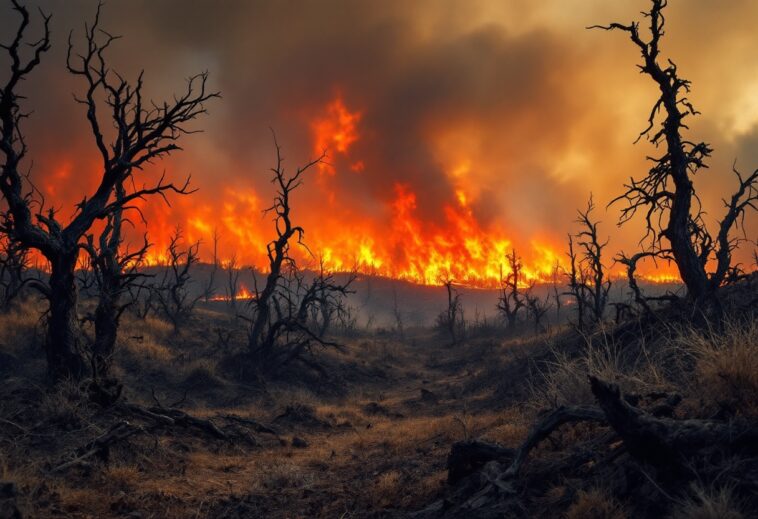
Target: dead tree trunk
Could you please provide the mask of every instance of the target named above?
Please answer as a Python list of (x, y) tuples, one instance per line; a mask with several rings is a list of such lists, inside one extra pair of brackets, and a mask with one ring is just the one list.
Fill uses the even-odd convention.
[[(688, 298), (697, 312), (709, 320), (720, 320), (722, 314), (717, 291), (727, 280), (727, 275), (731, 268), (731, 254), (740, 241), (731, 237), (732, 229), (740, 226), (746, 209), (755, 209), (755, 202), (758, 198), (758, 169), (745, 179), (734, 169), (739, 182), (738, 188), (729, 201), (725, 201), (726, 213), (720, 222), (717, 234), (713, 236), (707, 228), (699, 204), (692, 206), (697, 196), (692, 178), (703, 167), (713, 151), (706, 142), (694, 142), (683, 136), (687, 128), (685, 118), (699, 114), (686, 97), (690, 89), (690, 81), (679, 77), (677, 66), (669, 59), (666, 64), (659, 63), (660, 43), (664, 33), (665, 20), (663, 11), (668, 4), (667, 0), (651, 0), (652, 6), (648, 12), (643, 13), (649, 20), (650, 37), (646, 41), (640, 33), (638, 21), (627, 25), (617, 23), (591, 27), (607, 30), (620, 30), (628, 33), (631, 40), (641, 51), (642, 59), (640, 70), (654, 81), (660, 93), (648, 117), (648, 125), (638, 138), (645, 137), (656, 146), (664, 143), (666, 152), (660, 158), (651, 158), (653, 165), (646, 176), (638, 180), (634, 179), (626, 186), (626, 192), (616, 199), (627, 202), (619, 220), (622, 224), (630, 220), (640, 210), (644, 211), (649, 239), (647, 253), (659, 255), (669, 250), (688, 292)], [(653, 132), (659, 114), (664, 114), (659, 129)], [(716, 269), (709, 273), (707, 264), (714, 259)], [(671, 247), (661, 247), (661, 239), (667, 240)]]
[(237, 312), (237, 299), (239, 288), (239, 281), (240, 271), (237, 264), (236, 254), (233, 254), (226, 263), (225, 267), (227, 275), (227, 288), (226, 290), (228, 298), (228, 302), (235, 316)]
[(48, 369), (48, 374), (53, 381), (70, 376), (77, 378), (81, 377), (84, 372), (85, 365), (81, 353), (81, 345), (77, 312), (77, 289), (75, 271), (79, 252), (77, 248), (72, 251), (68, 251), (56, 256), (50, 260), (51, 273), (49, 279), (49, 310), (47, 324), (46, 346)]
[[(82, 247), (89, 253), (91, 270), (97, 290), (98, 302), (92, 320), (94, 324), (94, 338), (92, 342), (90, 354), (95, 384), (98, 378), (103, 379), (107, 377), (118, 334), (120, 319), (124, 311), (135, 302), (132, 298), (124, 301), (124, 294), (132, 288), (138, 279), (147, 276), (138, 272), (150, 244), (145, 237), (143, 246), (134, 252), (122, 249), (123, 237), (122, 233), (123, 215), (123, 208), (118, 208), (110, 215), (97, 243), (92, 235), (87, 235), (87, 243)], [(122, 199), (126, 194), (121, 184), (116, 186), (116, 200)]]
[(585, 300), (583, 306), (589, 310), (592, 324), (598, 324), (603, 320), (612, 283), (607, 277), (605, 266), (603, 262), (603, 250), (608, 242), (600, 242), (598, 234), (598, 223), (590, 217), (595, 205), (591, 195), (586, 210), (577, 212), (579, 216), (577, 222), (582, 226), (582, 230), (575, 236), (583, 252), (578, 268), (583, 272), (582, 277), (580, 294)]
[(517, 325), (520, 312), (526, 305), (521, 289), (523, 281), (522, 276), (522, 263), (514, 248), (510, 253), (505, 256), (509, 270), (508, 274), (504, 277), (501, 265), (500, 282), (500, 289), (501, 293), (498, 301), (497, 308), (505, 318), (508, 329), (513, 330)]
[[(105, 63), (105, 51), (116, 38), (99, 29), (99, 7), (93, 23), (85, 27), (86, 47), (82, 54), (75, 53), (70, 40), (67, 57), (67, 70), (85, 81), (85, 96), (75, 99), (86, 107), (86, 117), (102, 162), (102, 172), (96, 190), (81, 200), (74, 215), (66, 225), (58, 221), (54, 210), (45, 210), (44, 202), (19, 168), (28, 150), (19, 124), (27, 115), (19, 104), (25, 97), (16, 90), (39, 64), (43, 55), (50, 47), (49, 16), (43, 15), (43, 36), (31, 44), (31, 57), (25, 61), (20, 57), (20, 49), (27, 45), (25, 35), (30, 19), (27, 9), (14, 0), (13, 8), (21, 17), (13, 42), (2, 47), (9, 57), (10, 71), (8, 80), (0, 89), (0, 148), (4, 161), (0, 174), (0, 192), (7, 204), (10, 220), (9, 237), (28, 249), (37, 249), (50, 265), (49, 288), (46, 292), (50, 303), (46, 346), (49, 372), (53, 379), (81, 376), (83, 363), (79, 348), (75, 271), (79, 250), (83, 239), (95, 221), (105, 219), (118, 208), (129, 207), (130, 202), (154, 194), (165, 196), (166, 192), (188, 193), (188, 180), (181, 188), (164, 182), (163, 177), (152, 187), (135, 188), (120, 201), (112, 201), (116, 184), (126, 185), (135, 170), (178, 149), (177, 140), (189, 131), (186, 124), (205, 112), (204, 103), (218, 94), (205, 92), (206, 74), (201, 74), (190, 79), (185, 93), (166, 103), (143, 103), (141, 74), (133, 85), (110, 70)], [(102, 122), (98, 109), (105, 98), (105, 111), (111, 119), (107, 124), (118, 129), (110, 143), (101, 132)]]
[(459, 332), (459, 328), (463, 328), (463, 324), (462, 307), (460, 297), (451, 280), (445, 280), (444, 284), (447, 294), (447, 308), (438, 318), (438, 325), (442, 328), (446, 330), (450, 337), (453, 345), (457, 344), (460, 339)]
[(7, 233), (3, 238), (2, 233), (6, 233), (4, 225), (0, 227), (0, 311), (9, 311), (14, 302), (21, 294), (25, 286), (31, 282), (33, 278), (29, 278), (27, 272), (29, 268), (28, 251), (18, 243), (11, 240)]
[(178, 227), (171, 237), (167, 250), (167, 263), (161, 280), (154, 290), (160, 309), (173, 326), (174, 333), (178, 333), (181, 326), (191, 315), (196, 304), (202, 298), (204, 294), (193, 295), (190, 290), (192, 268), (198, 263), (198, 257), (199, 243), (188, 246), (186, 250), (179, 249), (179, 243), (182, 239), (181, 231)]
[(582, 268), (574, 246), (574, 237), (569, 233), (568, 240), (569, 273), (567, 273), (569, 290), (566, 294), (574, 299), (577, 317), (577, 321), (576, 325), (579, 330), (583, 330), (586, 320), (585, 314), (586, 298), (584, 291), (586, 286), (586, 274)]
[(274, 136), (276, 152), (276, 167), (272, 169), (277, 190), (273, 205), (266, 211), (273, 213), (277, 235), (277, 238), (267, 245), (267, 253), (269, 261), (269, 270), (263, 290), (258, 291), (256, 286), (256, 296), (251, 301), (254, 313), (249, 336), (249, 349), (257, 364), (263, 366), (271, 357), (273, 344), (265, 338), (272, 335), (266, 331), (270, 324), (273, 299), (281, 278), (283, 264), (292, 262), (289, 254), (290, 240), (296, 237), (299, 244), (305, 231), (301, 227), (294, 225), (291, 220), (290, 195), (301, 184), (303, 174), (309, 169), (323, 160), (324, 154), (300, 168), (289, 177), (284, 170), (280, 147)]

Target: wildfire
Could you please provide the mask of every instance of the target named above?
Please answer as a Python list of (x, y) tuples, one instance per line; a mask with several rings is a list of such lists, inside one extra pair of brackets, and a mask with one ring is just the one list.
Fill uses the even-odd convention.
[[(346, 153), (351, 145), (358, 140), (357, 126), (361, 119), (361, 113), (348, 111), (340, 95), (327, 105), (324, 114), (313, 121), (311, 127), (314, 138), (313, 150), (316, 157), (325, 152), (329, 154)], [(335, 174), (335, 169), (328, 164), (319, 164), (321, 173)], [(358, 160), (351, 165), (352, 170), (358, 172), (363, 171), (364, 165), (362, 161)]]
[[(255, 299), (255, 294), (250, 291), (243, 283), (239, 288), (234, 298), (235, 301), (249, 301)], [(230, 295), (227, 294), (223, 295), (216, 295), (208, 299), (209, 301), (220, 302), (230, 302), (232, 299)]]
[[(339, 94), (304, 122), (311, 135), (311, 151), (318, 156), (325, 150), (329, 152), (329, 164), (320, 164), (316, 177), (305, 177), (305, 186), (294, 201), (297, 223), (305, 228), (307, 248), (292, 244), (291, 252), (302, 267), (316, 266), (319, 262), (332, 271), (350, 270), (426, 284), (438, 284), (446, 280), (477, 287), (495, 287), (509, 270), (505, 257), (514, 247), (523, 261), (523, 274), (526, 282), (551, 282), (557, 269), (566, 268), (565, 244), (550, 235), (535, 237), (527, 241), (514, 239), (511, 232), (495, 222), (482, 223), (474, 210), (481, 194), (471, 175), (478, 167), (466, 153), (466, 146), (456, 149), (450, 145), (450, 136), (440, 139), (440, 163), (451, 165), (443, 173), (450, 188), (447, 200), (433, 201), (438, 213), (432, 217), (421, 208), (429, 204), (427, 189), (407, 181), (393, 181), (380, 192), (371, 192), (370, 211), (360, 203), (343, 203), (353, 195), (342, 183), (344, 179), (382, 178), (382, 171), (359, 151), (365, 129), (363, 113), (353, 107)], [(150, 247), (146, 260), (149, 265), (164, 265), (168, 260), (166, 249), (170, 236), (180, 227), (185, 248), (200, 241), (200, 259), (206, 263), (212, 261), (215, 243), (218, 258), (223, 264), (233, 257), (236, 265), (267, 269), (266, 245), (274, 236), (270, 218), (263, 217), (263, 210), (269, 206), (270, 193), (237, 183), (217, 187), (218, 197), (204, 197), (202, 190), (189, 197), (173, 198), (171, 207), (159, 203), (135, 201), (135, 205), (145, 216)], [(646, 278), (652, 282), (665, 283), (678, 282), (678, 277), (671, 269), (655, 267)], [(45, 186), (52, 197), (57, 182), (68, 176), (72, 166), (65, 160)], [(250, 300), (255, 295), (243, 286), (236, 296), (236, 300)], [(142, 229), (126, 230), (135, 243), (141, 240)], [(623, 274), (617, 265), (611, 270), (614, 275)], [(229, 300), (229, 296), (218, 296), (213, 300)]]

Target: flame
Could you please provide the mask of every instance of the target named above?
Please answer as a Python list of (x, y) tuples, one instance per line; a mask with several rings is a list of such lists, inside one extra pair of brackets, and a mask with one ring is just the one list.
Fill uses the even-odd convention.
[[(255, 294), (250, 291), (244, 284), (241, 284), (235, 297), (235, 301), (249, 301), (256, 298)], [(209, 301), (220, 302), (230, 302), (232, 298), (228, 295), (214, 295), (208, 299)]]
[[(319, 156), (324, 153), (331, 154), (343, 154), (347, 153), (352, 144), (358, 140), (357, 126), (361, 119), (361, 113), (348, 110), (341, 96), (339, 95), (328, 104), (323, 114), (317, 117), (311, 124), (314, 142), (313, 147), (314, 155)], [(321, 173), (335, 174), (335, 170), (327, 163), (323, 163), (318, 165)], [(350, 165), (352, 170), (358, 172), (363, 171), (365, 165), (359, 160)]]
[[(439, 134), (437, 159), (450, 189), (447, 200), (432, 202), (438, 210), (431, 216), (421, 209), (430, 205), (427, 192), (409, 180), (394, 183), (381, 192), (372, 192), (370, 212), (359, 203), (337, 203), (352, 195), (340, 182), (341, 175), (380, 177), (382, 172), (361, 149), (366, 128), (363, 112), (350, 106), (340, 94), (309, 113), (304, 125), (310, 132), (312, 152), (319, 156), (326, 150), (329, 154), (329, 164), (320, 164), (315, 178), (305, 177), (306, 187), (298, 191), (293, 201), (296, 223), (306, 229), (307, 249), (293, 244), (291, 252), (299, 264), (308, 268), (320, 264), (332, 271), (350, 270), (426, 284), (438, 284), (446, 280), (475, 287), (497, 287), (502, 276), (510, 273), (505, 255), (515, 248), (522, 258), (524, 282), (551, 282), (556, 268), (565, 268), (567, 261), (563, 237), (547, 234), (519, 240), (501, 222), (480, 220), (476, 210), (482, 188), (472, 179), (472, 172), (486, 166), (475, 161), (481, 152), (468, 135), (476, 131), (467, 125)], [(223, 264), (234, 257), (237, 265), (265, 270), (267, 266), (266, 244), (275, 236), (271, 217), (263, 217), (263, 210), (270, 205), (271, 193), (237, 183), (226, 185), (220, 175), (219, 196), (204, 196), (202, 191), (188, 197), (173, 198), (171, 207), (158, 201), (136, 200), (134, 204), (145, 218), (146, 229), (131, 228), (127, 231), (133, 243), (138, 243), (144, 230), (152, 245), (146, 257), (147, 265), (164, 265), (167, 261), (166, 247), (177, 226), (181, 229), (183, 247), (201, 242), (200, 259), (206, 262), (212, 261), (214, 239), (218, 239), (218, 258)], [(82, 193), (69, 197), (59, 185), (71, 175), (76, 165), (64, 159), (43, 185), (47, 193), (71, 200)], [(669, 283), (680, 281), (673, 266), (642, 269), (643, 277), (652, 282)], [(255, 295), (242, 285), (237, 300), (249, 300)], [(87, 187), (97, 179), (97, 165), (93, 162), (93, 177), (86, 180)], [(622, 276), (621, 266), (610, 268), (610, 275)], [(215, 296), (214, 301), (228, 300), (228, 296)], [(73, 211), (73, 202), (65, 208)]]

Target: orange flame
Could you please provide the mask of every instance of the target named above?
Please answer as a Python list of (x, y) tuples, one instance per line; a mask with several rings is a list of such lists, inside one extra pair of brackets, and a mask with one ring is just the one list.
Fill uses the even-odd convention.
[[(373, 198), (371, 211), (362, 211), (359, 204), (335, 204), (339, 187), (338, 174), (362, 175), (375, 174), (369, 157), (359, 156), (355, 146), (364, 135), (362, 111), (349, 108), (342, 95), (338, 95), (308, 120), (314, 154), (330, 151), (330, 164), (320, 164), (318, 177), (296, 196), (310, 193), (313, 206), (301, 208), (299, 200), (293, 203), (297, 208), (296, 220), (307, 230), (306, 241), (313, 257), (307, 249), (293, 245), (291, 251), (299, 263), (307, 267), (322, 262), (325, 268), (334, 271), (353, 270), (425, 284), (436, 284), (449, 279), (461, 284), (482, 287), (498, 286), (501, 276), (509, 273), (505, 256), (514, 247), (523, 258), (523, 273), (526, 281), (550, 281), (557, 266), (566, 268), (565, 243), (548, 235), (534, 236), (526, 243), (516, 243), (509, 230), (494, 222), (484, 223), (477, 218), (476, 209), (479, 193), (469, 174), (477, 165), (459, 149), (452, 151), (443, 138), (441, 147), (446, 151), (440, 161), (453, 166), (444, 172), (451, 188), (449, 199), (441, 203), (441, 217), (424, 216), (420, 208), (426, 194), (405, 181), (393, 183), (389, 196), (377, 202)], [(273, 235), (270, 218), (262, 218), (262, 212), (269, 204), (271, 194), (234, 184), (221, 187), (218, 200), (203, 198), (203, 192), (172, 200), (172, 208), (154, 201), (136, 200), (135, 204), (146, 216), (149, 241), (153, 244), (145, 261), (151, 265), (166, 264), (166, 246), (177, 225), (181, 226), (185, 245), (201, 242), (200, 257), (204, 262), (212, 259), (214, 237), (219, 236), (218, 255), (222, 263), (234, 256), (239, 264), (266, 270), (267, 264), (266, 245)], [(672, 265), (643, 271), (651, 282), (667, 283), (679, 280)], [(72, 166), (62, 159), (61, 166), (44, 185), (51, 197), (58, 194), (57, 187), (71, 172)], [(250, 299), (255, 296), (243, 285), (236, 299)], [(136, 244), (140, 236), (137, 230), (130, 230), (130, 234)], [(614, 275), (624, 274), (617, 265), (611, 270)], [(63, 198), (74, 199), (61, 192)], [(220, 296), (215, 300), (228, 300)]]

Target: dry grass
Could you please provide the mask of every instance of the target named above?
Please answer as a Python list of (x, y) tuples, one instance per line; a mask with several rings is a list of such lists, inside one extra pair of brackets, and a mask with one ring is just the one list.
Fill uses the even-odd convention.
[(17, 356), (27, 356), (29, 348), (40, 342), (41, 338), (38, 326), (39, 325), (40, 313), (38, 306), (33, 300), (27, 300), (20, 303), (18, 308), (13, 311), (6, 314), (0, 313), (0, 344), (5, 352), (13, 354)]
[[(418, 510), (441, 496), (445, 487), (445, 460), (453, 441), (479, 438), (513, 448), (521, 443), (532, 425), (534, 408), (594, 403), (586, 378), (589, 373), (618, 382), (625, 391), (643, 392), (664, 387), (688, 395), (695, 393), (712, 407), (728, 405), (743, 414), (758, 414), (758, 324), (729, 326), (724, 337), (686, 331), (673, 341), (666, 330), (654, 343), (625, 351), (601, 333), (587, 338), (585, 349), (571, 355), (558, 347), (564, 340), (556, 337), (516, 338), (477, 355), (473, 348), (441, 351), (420, 337), (411, 345), (381, 337), (350, 340), (345, 352), (328, 352), (331, 367), (359, 372), (345, 393), (328, 396), (288, 382), (269, 382), (264, 393), (239, 402), (224, 397), (237, 391), (236, 384), (226, 381), (210, 352), (206, 328), (227, 323), (194, 320), (189, 332), (176, 336), (168, 323), (150, 318), (144, 321), (125, 316), (117, 352), (116, 373), (131, 388), (156, 389), (159, 400), (169, 403), (191, 387), (185, 410), (202, 418), (227, 413), (249, 416), (278, 428), (282, 442), (272, 435), (254, 433), (258, 446), (228, 445), (195, 436), (197, 431), (178, 429), (167, 434), (135, 438), (114, 449), (108, 463), (94, 462), (89, 469), (52, 477), (41, 468), (58, 462), (110, 424), (87, 407), (78, 387), (66, 384), (42, 397), (35, 421), (21, 422), (26, 428), (43, 418), (63, 441), (45, 457), (36, 453), (30, 462), (0, 441), (0, 479), (15, 481), (21, 489), (19, 505), (27, 516), (123, 517), (137, 511), (144, 517), (216, 517), (219, 503), (247, 496), (263, 511), (250, 517), (341, 517), (349, 506), (356, 517), (385, 509)], [(505, 402), (509, 407), (493, 411), (489, 386), (474, 387), (470, 393), (459, 390), (485, 362), (496, 370), (517, 356), (527, 357), (546, 342), (554, 342), (552, 361), (542, 365), (533, 388), (533, 402)], [(567, 511), (566, 504), (577, 488), (573, 481), (546, 493), (545, 508), (571, 519), (627, 518), (633, 515), (633, 499), (621, 503), (593, 481), (586, 481)], [(746, 516), (731, 489), (697, 489), (677, 507), (672, 519), (742, 518)], [(22, 351), (37, 339), (37, 311), (0, 316), (0, 342)], [(286, 406), (305, 404), (322, 424), (274, 421)], [(558, 451), (585, 440), (589, 430), (578, 426), (555, 432), (553, 449)], [(58, 510), (40, 506), (37, 492), (43, 486)], [(661, 368), (663, 359), (678, 358), (684, 367), (674, 376), (671, 367)], [(440, 399), (431, 403), (418, 399), (420, 386), (433, 391)], [(290, 442), (295, 435), (307, 441), (308, 448), (294, 448)], [(372, 401), (387, 410), (373, 413), (365, 407)], [(533, 456), (551, 456), (550, 444)], [(200, 400), (216, 392), (224, 398)], [(381, 368), (383, 376), (370, 375), (373, 368)]]
[(587, 491), (580, 491), (575, 502), (569, 508), (566, 514), (566, 519), (626, 519), (628, 516), (623, 506), (611, 495), (607, 491), (600, 489), (594, 489)]
[(196, 359), (181, 367), (178, 379), (183, 380), (185, 386), (205, 390), (224, 386), (226, 382), (218, 376), (216, 363), (208, 359)]
[(749, 517), (743, 513), (741, 504), (734, 494), (733, 490), (727, 486), (719, 489), (711, 488), (705, 488), (701, 486), (693, 486), (691, 495), (682, 503), (676, 507), (670, 519), (744, 519)]
[(724, 332), (703, 334), (693, 330), (687, 332), (678, 339), (677, 344), (683, 354), (691, 356), (694, 360), (693, 382), (691, 390), (711, 413), (723, 409), (739, 415), (758, 416), (758, 319), (745, 323), (732, 322), (726, 325)]
[(624, 391), (632, 391), (636, 392), (666, 385), (665, 379), (655, 359), (643, 343), (637, 353), (631, 356), (625, 352), (604, 333), (600, 332), (594, 336), (585, 338), (586, 344), (582, 353), (574, 357), (554, 346), (551, 348), (553, 359), (538, 367), (539, 371), (536, 383), (532, 387), (532, 397), (530, 404), (539, 409), (552, 408), (564, 405), (594, 404), (595, 400), (591, 392), (587, 379), (589, 375), (618, 383)]

